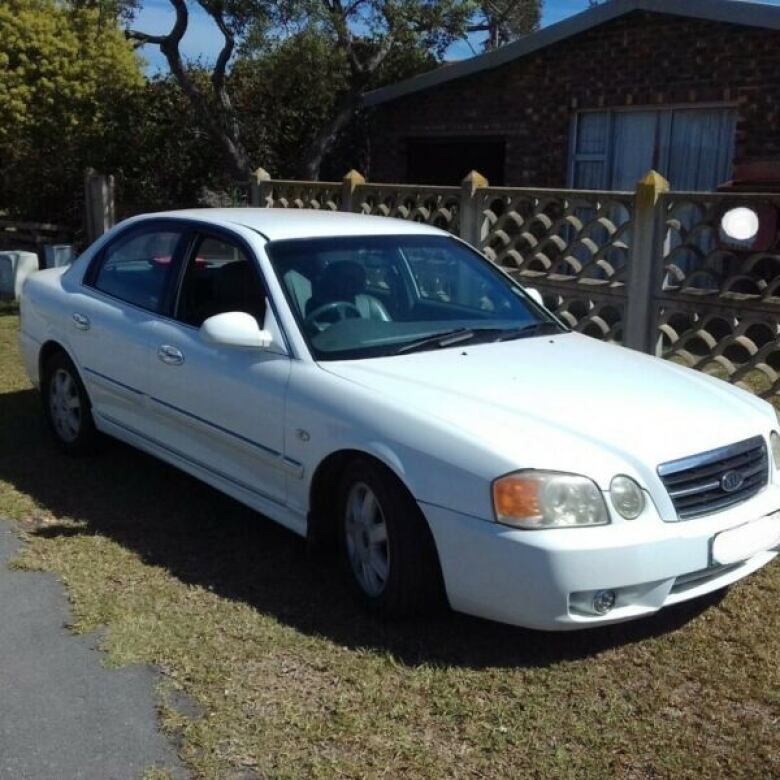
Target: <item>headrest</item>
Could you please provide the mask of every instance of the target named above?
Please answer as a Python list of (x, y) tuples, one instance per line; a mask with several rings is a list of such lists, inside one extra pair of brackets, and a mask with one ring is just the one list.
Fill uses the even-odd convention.
[(317, 299), (328, 301), (353, 301), (356, 296), (364, 291), (366, 283), (366, 271), (361, 264), (351, 261), (338, 261), (330, 264), (324, 269), (316, 286)]

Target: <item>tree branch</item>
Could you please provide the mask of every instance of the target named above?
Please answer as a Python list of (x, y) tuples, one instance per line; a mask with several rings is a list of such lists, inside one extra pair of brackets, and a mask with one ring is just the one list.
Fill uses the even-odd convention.
[(180, 45), (188, 27), (189, 15), (185, 0), (169, 0), (175, 11), (175, 23), (168, 34), (155, 36), (136, 31), (127, 31), (127, 36), (139, 42), (157, 44), (168, 63), (169, 69), (201, 119), (204, 126), (223, 147), (229, 156), (237, 175), (244, 176), (249, 170), (248, 156), (240, 141), (240, 127), (225, 86), (225, 71), (235, 45), (234, 37), (224, 19), (221, 6), (213, 6), (205, 0), (198, 0), (201, 5), (217, 24), (225, 39), (225, 43), (212, 73), (212, 83), (224, 120), (220, 121), (209, 104), (209, 100), (188, 74), (181, 57)]
[(138, 46), (149, 44), (160, 45), (164, 40), (165, 36), (148, 34), (141, 31), (131, 30), (127, 30), (125, 33), (125, 37), (130, 40), (136, 42)]

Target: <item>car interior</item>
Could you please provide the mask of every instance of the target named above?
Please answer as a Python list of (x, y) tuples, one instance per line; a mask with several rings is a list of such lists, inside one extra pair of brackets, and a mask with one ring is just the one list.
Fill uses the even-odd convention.
[(232, 244), (213, 238), (204, 238), (190, 258), (184, 275), (176, 310), (176, 319), (198, 328), (209, 317), (228, 312), (241, 311), (253, 316), (261, 328), (264, 324), (266, 305), (266, 294), (257, 272), (242, 250)]

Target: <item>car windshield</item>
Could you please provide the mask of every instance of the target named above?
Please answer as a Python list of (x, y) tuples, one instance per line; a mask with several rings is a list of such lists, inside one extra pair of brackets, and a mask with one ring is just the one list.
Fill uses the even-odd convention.
[(404, 235), (400, 236), (357, 236), (275, 241), (266, 245), (267, 252), (311, 351), (317, 360), (359, 359), (534, 336), (564, 331), (557, 321), (493, 265), (461, 242), (443, 235)]

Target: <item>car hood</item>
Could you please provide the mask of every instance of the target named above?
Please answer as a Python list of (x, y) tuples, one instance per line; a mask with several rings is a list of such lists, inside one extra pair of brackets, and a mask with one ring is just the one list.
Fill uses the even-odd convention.
[(712, 449), (765, 432), (769, 421), (763, 402), (745, 392), (700, 373), (633, 351), (573, 333), (552, 337), (538, 337), (509, 342), (450, 348), (374, 359), (322, 363), (325, 370), (364, 387), (421, 418), (462, 432), (474, 445), (502, 455), (507, 464), (517, 468), (545, 468), (589, 474), (603, 485), (619, 470), (648, 482), (660, 463)]

